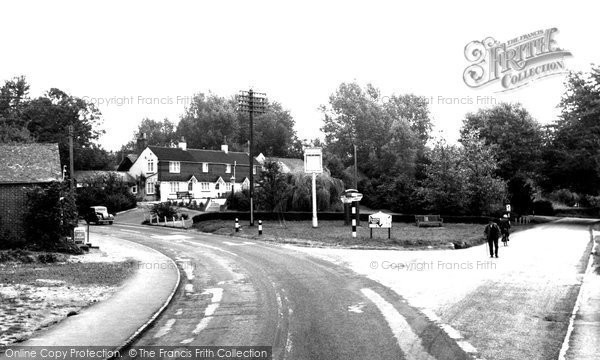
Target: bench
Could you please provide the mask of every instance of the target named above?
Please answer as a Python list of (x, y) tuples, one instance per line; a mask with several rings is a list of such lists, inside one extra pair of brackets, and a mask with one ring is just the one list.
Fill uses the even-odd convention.
[(415, 215), (416, 226), (418, 227), (425, 226), (440, 226), (440, 228), (443, 224), (443, 219), (439, 216), (441, 215)]

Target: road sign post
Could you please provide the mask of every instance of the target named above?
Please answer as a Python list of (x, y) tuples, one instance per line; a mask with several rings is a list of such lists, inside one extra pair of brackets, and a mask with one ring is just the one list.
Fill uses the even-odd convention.
[(311, 173), (312, 175), (312, 228), (318, 228), (317, 209), (316, 182), (316, 175), (323, 172), (322, 161), (322, 148), (306, 148), (304, 156), (304, 165), (305, 173)]

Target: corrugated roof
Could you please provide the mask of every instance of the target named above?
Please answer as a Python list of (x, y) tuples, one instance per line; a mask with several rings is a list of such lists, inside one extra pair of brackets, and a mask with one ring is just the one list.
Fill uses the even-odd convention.
[(33, 143), (29, 144), (0, 144), (0, 176), (0, 183), (34, 183), (56, 181), (62, 180), (62, 174), (58, 144), (54, 143)]

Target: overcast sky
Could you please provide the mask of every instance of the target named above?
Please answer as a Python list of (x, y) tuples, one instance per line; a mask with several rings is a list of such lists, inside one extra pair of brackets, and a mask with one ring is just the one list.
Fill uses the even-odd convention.
[[(502, 101), (521, 102), (539, 122), (548, 123), (558, 115), (556, 107), (563, 92), (563, 76), (549, 77), (513, 91), (500, 93), (498, 85), (473, 90), (463, 82), (463, 73), (468, 64), (463, 50), (469, 42), (490, 37), (502, 42), (542, 29), (557, 27), (556, 44), (574, 55), (564, 61), (567, 69), (589, 71), (591, 64), (600, 60), (597, 19), (600, 8), (599, 1), (414, 1), (410, 2), (390, 1), (254, 1), (72, 1), (16, 1), (0, 3), (0, 31), (3, 35), (0, 62), (0, 81), (24, 74), (31, 85), (31, 96), (39, 96), (52, 87), (99, 104), (106, 132), (100, 143), (108, 150), (115, 150), (128, 141), (143, 117), (161, 120), (166, 117), (176, 123), (193, 93), (210, 91), (226, 97), (251, 87), (283, 105), (295, 117), (297, 134), (302, 138), (318, 137), (323, 118), (318, 109), (342, 82), (373, 83), (384, 95), (412, 93), (429, 98), (436, 133), (454, 142), (465, 113)], [(100, 104), (111, 100), (122, 104)]]

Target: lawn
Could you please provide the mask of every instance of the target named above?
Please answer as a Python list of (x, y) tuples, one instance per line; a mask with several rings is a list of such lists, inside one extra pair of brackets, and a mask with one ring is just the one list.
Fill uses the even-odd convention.
[(312, 228), (312, 223), (308, 221), (263, 222), (263, 236), (258, 235), (258, 221), (254, 227), (250, 227), (247, 221), (240, 222), (242, 229), (236, 234), (233, 221), (212, 220), (197, 223), (193, 226), (199, 231), (227, 235), (238, 236), (249, 238), (312, 246), (340, 246), (362, 248), (394, 247), (403, 248), (464, 248), (483, 243), (483, 225), (475, 224), (446, 224), (442, 227), (417, 227), (412, 223), (392, 223), (391, 238), (388, 239), (388, 229), (373, 229), (373, 237), (371, 240), (367, 222), (362, 222), (361, 226), (357, 227), (357, 237), (352, 239), (350, 226), (344, 226), (342, 221), (319, 221), (318, 228)]

